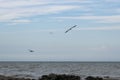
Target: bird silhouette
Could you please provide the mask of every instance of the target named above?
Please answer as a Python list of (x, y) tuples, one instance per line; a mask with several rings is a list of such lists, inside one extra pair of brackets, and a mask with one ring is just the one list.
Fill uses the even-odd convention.
[(29, 52), (34, 52), (34, 50), (29, 49)]
[(71, 30), (77, 26), (78, 25), (75, 25), (65, 31), (65, 33), (69, 32)]

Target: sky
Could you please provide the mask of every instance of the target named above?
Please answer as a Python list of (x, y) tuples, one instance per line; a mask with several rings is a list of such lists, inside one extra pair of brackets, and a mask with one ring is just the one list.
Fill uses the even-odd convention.
[[(120, 0), (0, 0), (0, 61), (120, 61), (120, 6)], [(77, 26), (67, 33), (65, 33), (65, 31), (76, 24)], [(34, 52), (29, 52), (29, 49), (34, 50)]]

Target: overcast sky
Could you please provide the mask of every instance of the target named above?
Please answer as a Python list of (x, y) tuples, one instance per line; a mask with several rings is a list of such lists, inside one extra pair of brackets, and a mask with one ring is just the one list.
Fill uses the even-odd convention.
[[(0, 0), (0, 61), (120, 61), (120, 0)], [(73, 26), (73, 25), (77, 25), (78, 26), (73, 29), (65, 34), (65, 31), (69, 28)], [(29, 52), (28, 49), (32, 49), (36, 52)]]

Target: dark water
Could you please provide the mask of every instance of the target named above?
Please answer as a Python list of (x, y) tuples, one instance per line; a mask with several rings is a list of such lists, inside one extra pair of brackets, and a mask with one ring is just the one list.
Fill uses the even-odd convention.
[(106, 76), (119, 77), (120, 75), (120, 62), (0, 62), (0, 73), (1, 75), (5, 75), (25, 77), (34, 77), (34, 78), (42, 75), (51, 73), (66, 74), (73, 74), (83, 76), (93, 75), (94, 76)]

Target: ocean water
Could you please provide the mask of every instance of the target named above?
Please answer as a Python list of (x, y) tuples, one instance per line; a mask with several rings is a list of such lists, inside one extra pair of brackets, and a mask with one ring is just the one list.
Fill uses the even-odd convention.
[(63, 74), (73, 74), (78, 75), (83, 77), (88, 76), (104, 76), (119, 77), (120, 75), (120, 63), (118, 62), (0, 62), (0, 75), (14, 76), (19, 77), (29, 77), (36, 78), (41, 76), (44, 75), (52, 73)]

